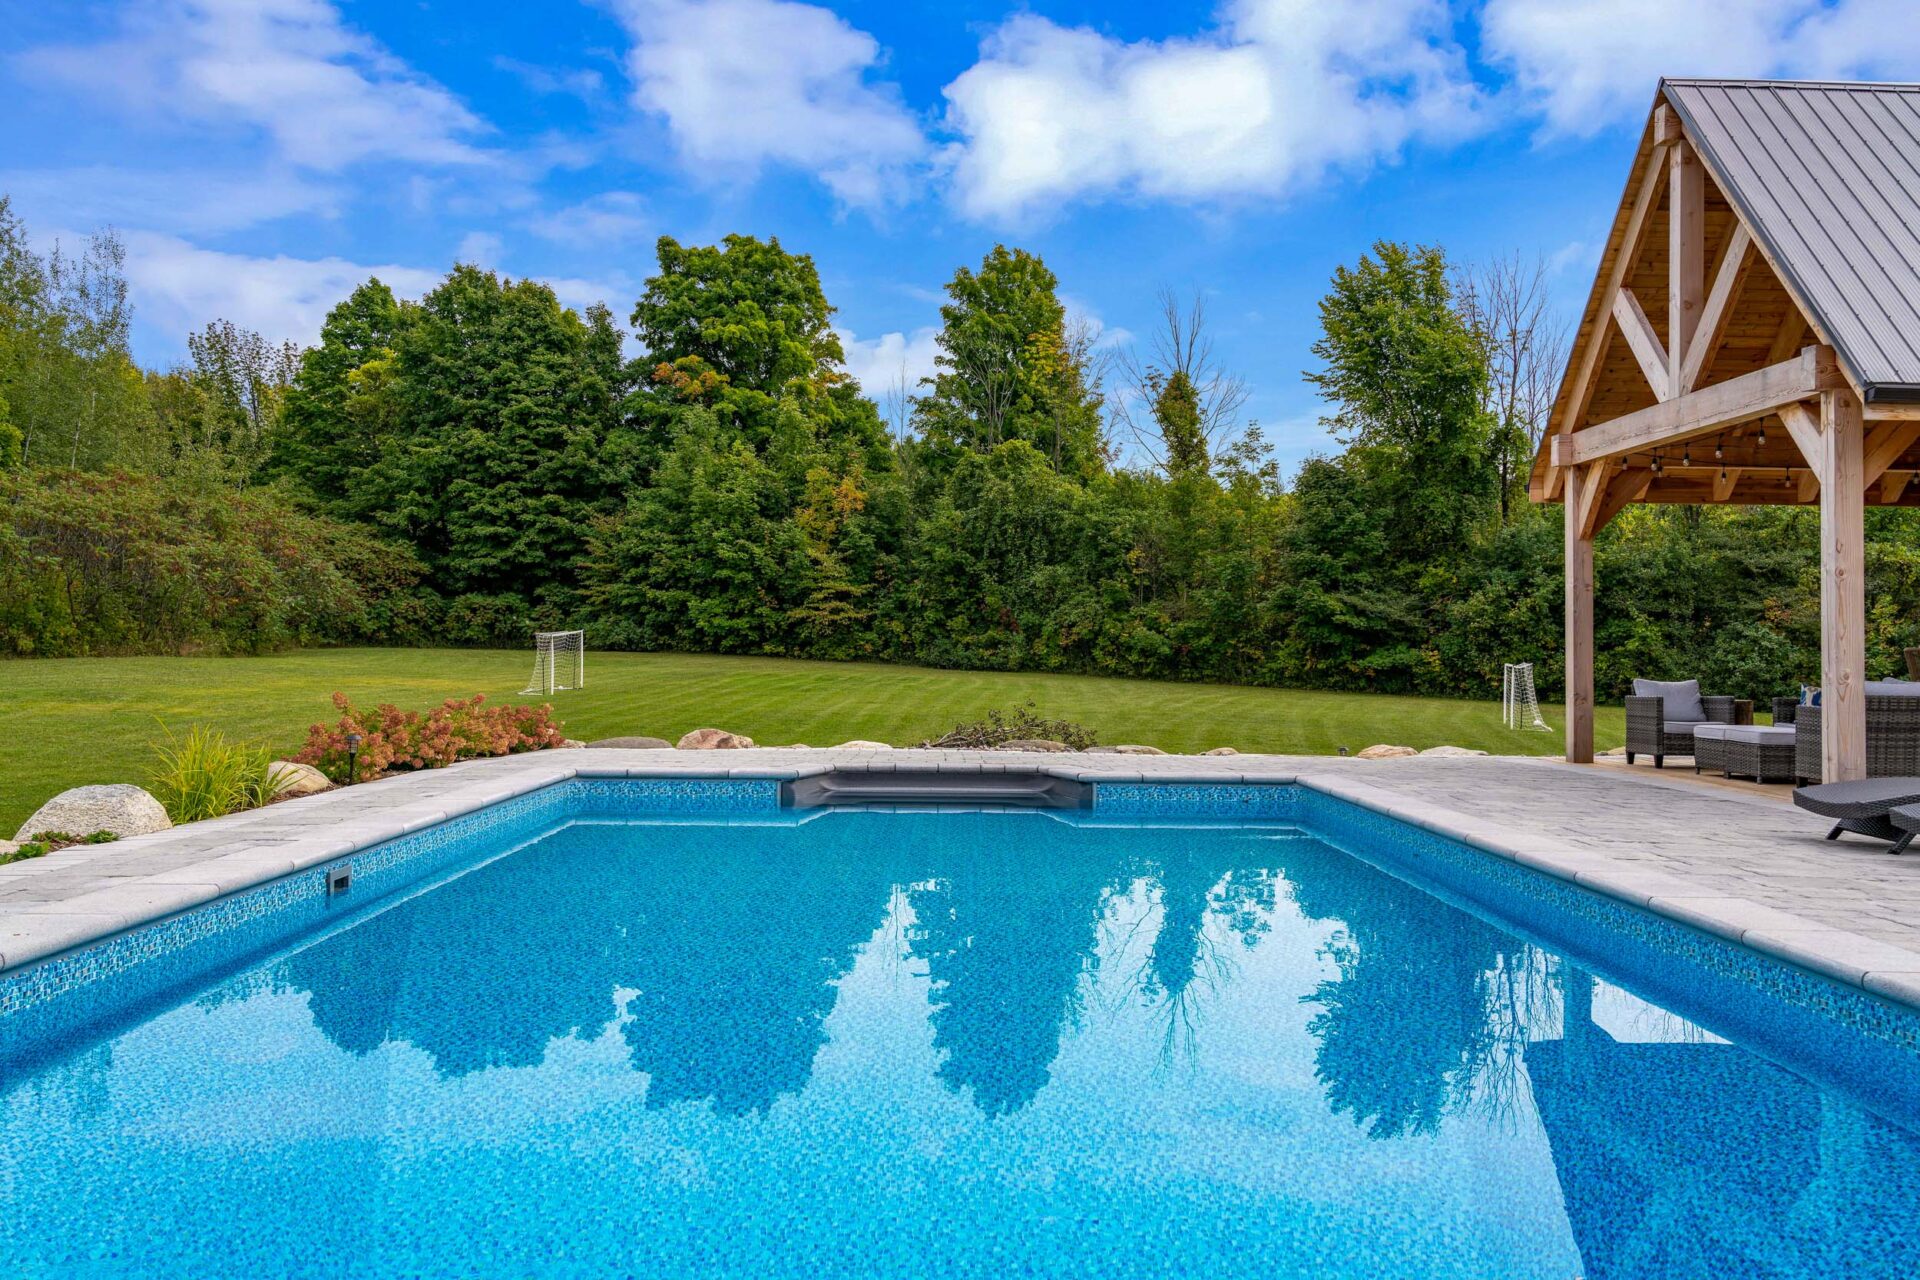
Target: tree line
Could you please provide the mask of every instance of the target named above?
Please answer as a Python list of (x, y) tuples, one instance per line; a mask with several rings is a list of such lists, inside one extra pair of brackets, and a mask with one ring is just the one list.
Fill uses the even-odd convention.
[[(1216, 360), (1203, 304), (1165, 294), (1146, 349), (1115, 351), (1066, 312), (1054, 275), (1036, 255), (1001, 245), (947, 282), (934, 376), (872, 396), (851, 377), (814, 262), (774, 241), (736, 235), (706, 246), (659, 240), (657, 266), (623, 323), (605, 306), (568, 310), (546, 285), (461, 264), (418, 300), (370, 279), (330, 311), (315, 347), (295, 351), (218, 320), (193, 336), (180, 368), (142, 370), (128, 353), (129, 304), (117, 241), (100, 234), (76, 257), (37, 253), (0, 199), (0, 650), (21, 654), (241, 651), (308, 643), (523, 645), (532, 629), (585, 626), (596, 646), (797, 656), (1488, 697), (1504, 661), (1535, 661), (1546, 688), (1560, 682), (1560, 512), (1528, 503), (1524, 483), (1565, 357), (1540, 269), (1515, 259), (1465, 267), (1436, 247), (1379, 242), (1330, 278), (1307, 379), (1325, 400), (1328, 447), (1284, 478), (1246, 405), (1245, 379)], [(1764, 698), (1817, 675), (1817, 572), (1813, 513), (1796, 508), (1636, 508), (1616, 520), (1597, 542), (1599, 687), (1616, 693), (1634, 676), (1699, 676), (1714, 690)], [(1869, 645), (1876, 674), (1919, 638), (1920, 566), (1906, 512), (1869, 512)]]

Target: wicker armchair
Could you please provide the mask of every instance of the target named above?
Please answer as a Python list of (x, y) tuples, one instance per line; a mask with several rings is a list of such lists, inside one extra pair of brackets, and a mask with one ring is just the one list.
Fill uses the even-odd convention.
[[(1693, 756), (1694, 744), (1691, 728), (1675, 731), (1668, 728), (1664, 713), (1664, 698), (1648, 696), (1628, 696), (1625, 700), (1627, 728), (1626, 741), (1626, 758), (1630, 765), (1639, 754), (1653, 755), (1656, 768), (1663, 767), (1666, 755)], [(1702, 696), (1701, 701), (1708, 722), (1735, 724), (1738, 699), (1730, 696)]]
[(1771, 700), (1773, 724), (1780, 726), (1795, 724), (1800, 701), (1794, 697), (1786, 697), (1776, 697)]
[[(1865, 699), (1867, 774), (1868, 778), (1920, 776), (1920, 696), (1868, 694)], [(1795, 715), (1795, 773), (1800, 780), (1817, 782), (1822, 778), (1821, 706), (1798, 706)]]

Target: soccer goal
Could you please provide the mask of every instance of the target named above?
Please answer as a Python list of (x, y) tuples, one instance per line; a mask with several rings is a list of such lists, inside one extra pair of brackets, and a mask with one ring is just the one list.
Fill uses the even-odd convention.
[(1541, 716), (1535, 689), (1533, 663), (1510, 663), (1503, 666), (1502, 710), (1505, 727), (1512, 730), (1535, 730), (1548, 731), (1549, 727)]
[(521, 693), (550, 695), (556, 692), (582, 688), (584, 684), (584, 632), (580, 630), (555, 632), (539, 632), (535, 633), (536, 653), (533, 674), (529, 685)]

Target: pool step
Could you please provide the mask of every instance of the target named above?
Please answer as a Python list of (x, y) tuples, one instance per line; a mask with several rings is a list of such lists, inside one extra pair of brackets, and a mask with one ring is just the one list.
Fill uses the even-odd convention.
[(1031, 771), (969, 774), (926, 770), (875, 771), (838, 769), (782, 783), (782, 804), (791, 808), (866, 805), (986, 805), (1004, 807), (1061, 809), (1091, 809), (1094, 788), (1088, 783)]

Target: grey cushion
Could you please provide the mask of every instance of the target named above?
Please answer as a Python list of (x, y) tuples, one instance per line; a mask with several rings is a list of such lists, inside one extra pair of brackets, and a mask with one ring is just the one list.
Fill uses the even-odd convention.
[(1870, 696), (1891, 696), (1920, 697), (1920, 682), (1891, 679), (1878, 681), (1869, 681), (1864, 686), (1865, 693)]
[(1663, 725), (1663, 731), (1668, 734), (1691, 734), (1696, 732), (1701, 726), (1712, 722), (1700, 721), (1667, 719)]
[[(1693, 727), (1693, 735), (1697, 741), (1704, 739), (1725, 739), (1728, 735), (1728, 731), (1738, 727), (1732, 725), (1710, 722), (1705, 722)], [(1668, 725), (1668, 732), (1673, 731), (1673, 725)]]
[(1663, 698), (1663, 718), (1669, 723), (1698, 723), (1707, 719), (1697, 680), (1666, 682), (1635, 679), (1632, 687), (1636, 696)]
[[(1723, 731), (1718, 735), (1726, 740), (1762, 744), (1791, 745), (1797, 740), (1794, 725), (1732, 725), (1734, 726), (1715, 726)], [(1696, 737), (1701, 735), (1696, 730)]]

